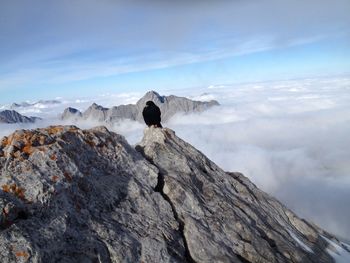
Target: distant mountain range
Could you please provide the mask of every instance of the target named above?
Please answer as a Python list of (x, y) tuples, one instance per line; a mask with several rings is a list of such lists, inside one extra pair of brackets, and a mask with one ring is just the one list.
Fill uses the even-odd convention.
[(60, 104), (61, 102), (62, 101), (54, 100), (40, 100), (34, 103), (23, 102), (21, 103), (13, 103), (10, 107), (10, 109), (15, 109), (28, 107), (35, 106), (40, 106), (45, 105)]
[(217, 101), (213, 100), (205, 102), (199, 101), (194, 101), (184, 97), (180, 97), (172, 95), (168, 96), (162, 96), (154, 91), (149, 91), (135, 104), (121, 105), (110, 108), (106, 108), (94, 103), (85, 111), (81, 112), (78, 110), (70, 107), (65, 109), (60, 118), (64, 120), (79, 119), (88, 120), (86, 119), (102, 122), (112, 122), (124, 119), (129, 119), (143, 122), (142, 111), (147, 101), (151, 100), (160, 107), (162, 114), (162, 121), (166, 121), (176, 114), (181, 112), (186, 113), (201, 112), (208, 109), (213, 106), (218, 106), (219, 104)]
[[(102, 106), (94, 103), (86, 110), (82, 112), (77, 109), (70, 107), (66, 108), (60, 117), (63, 120), (91, 120), (101, 122), (114, 122), (125, 119), (135, 120), (143, 123), (142, 111), (147, 101), (151, 100), (160, 107), (162, 114), (162, 121), (165, 122), (177, 113), (185, 113), (202, 112), (214, 106), (219, 106), (218, 102), (214, 100), (206, 101), (195, 101), (184, 97), (180, 97), (172, 95), (168, 96), (162, 96), (154, 91), (149, 91), (140, 99), (134, 104), (121, 105), (108, 108)], [(57, 104), (62, 103), (57, 100), (39, 100), (38, 102), (32, 103), (23, 102), (19, 104), (14, 102), (10, 107), (11, 110), (4, 110), (0, 112), (0, 123), (33, 123), (41, 118), (35, 117), (28, 117), (21, 114), (14, 110), (28, 107)]]
[(0, 123), (33, 123), (36, 121), (41, 119), (42, 118), (36, 117), (29, 117), (22, 115), (16, 111), (12, 110), (3, 110), (5, 111), (0, 111)]

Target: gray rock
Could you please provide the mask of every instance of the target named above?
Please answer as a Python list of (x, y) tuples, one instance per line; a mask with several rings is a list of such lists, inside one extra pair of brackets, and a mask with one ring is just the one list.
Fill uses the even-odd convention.
[(293, 262), (334, 262), (326, 251), (329, 245), (324, 236), (340, 244), (334, 237), (316, 226), (298, 217), (275, 199), (260, 190), (240, 173), (228, 173), (221, 169), (193, 147), (179, 138), (170, 129), (147, 128), (142, 142), (134, 149), (126, 141), (123, 136), (110, 132), (103, 126), (84, 131), (74, 126), (52, 126), (44, 129), (20, 130), (2, 139), (0, 146), (0, 262)]
[(124, 138), (101, 127), (83, 131), (73, 126), (58, 126), (31, 131), (21, 130), (3, 139), (1, 143), (0, 172), (0, 206), (2, 214), (0, 218), (0, 257), (2, 263), (7, 262), (184, 262), (185, 250), (178, 223), (174, 218), (171, 207), (154, 188), (157, 184), (158, 170), (148, 162), (126, 142)]
[[(208, 102), (195, 101), (182, 97), (172, 96), (161, 96), (157, 93), (153, 91), (149, 91), (135, 104), (122, 105), (109, 108), (105, 108), (94, 103), (82, 114), (81, 118), (86, 120), (87, 119), (102, 122), (116, 122), (125, 119), (129, 119), (143, 122), (142, 111), (147, 101), (150, 100), (154, 101), (160, 108), (162, 113), (162, 121), (165, 122), (177, 113), (184, 113), (201, 112), (213, 106), (219, 105), (218, 102), (213, 100)], [(60, 118), (64, 120), (70, 119), (71, 115), (65, 115), (67, 108)]]
[(260, 190), (240, 173), (227, 173), (221, 169), (200, 152), (193, 147), (176, 136), (171, 129), (147, 128), (142, 141), (136, 148), (152, 163), (158, 167), (160, 180), (159, 187), (164, 197), (171, 205), (182, 230), (187, 252), (194, 262), (334, 262), (326, 250), (328, 244), (322, 236), (331, 236), (316, 226), (298, 217), (291, 211), (275, 199)]
[(0, 123), (33, 123), (36, 121), (42, 119), (38, 117), (29, 117), (22, 115), (19, 113), (13, 110), (5, 110), (0, 112)]
[(82, 117), (82, 113), (78, 110), (74, 108), (70, 107), (66, 108), (61, 116), (61, 119), (66, 120), (77, 120), (81, 118)]
[(186, 114), (196, 112), (202, 112), (214, 106), (218, 106), (220, 104), (214, 100), (207, 102), (198, 101), (194, 101), (184, 97), (180, 97), (172, 95), (168, 96), (160, 96), (157, 92), (151, 91), (145, 94), (136, 104), (137, 110), (137, 115), (136, 120), (143, 122), (142, 111), (145, 106), (146, 102), (150, 100), (154, 102), (158, 107), (159, 105), (162, 115), (162, 121), (166, 121), (168, 120), (177, 113), (181, 113), (181, 112)]
[(93, 103), (85, 112), (83, 112), (82, 116), (84, 119), (88, 119), (102, 122), (106, 120), (108, 111), (109, 109), (96, 104), (97, 103)]

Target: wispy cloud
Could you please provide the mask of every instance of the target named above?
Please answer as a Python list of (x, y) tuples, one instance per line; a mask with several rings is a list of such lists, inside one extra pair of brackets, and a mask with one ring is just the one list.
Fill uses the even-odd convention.
[(0, 3), (0, 33), (5, 40), (0, 43), (0, 87), (8, 89), (15, 87), (68, 82), (112, 76), (127, 73), (158, 69), (219, 59), (278, 48), (295, 46), (330, 38), (340, 34), (348, 39), (350, 31), (348, 28), (350, 5), (348, 1), (340, 0), (335, 4), (329, 0), (318, 1), (310, 0), (301, 2), (268, 0), (262, 1), (216, 1), (214, 5), (209, 1), (188, 2), (150, 1), (146, 4), (142, 1), (90, 1), (28, 2), (14, 1)]
[[(16, 69), (6, 74), (0, 75), (0, 87), (4, 87), (8, 88), (24, 85), (30, 86), (34, 84), (62, 84), (77, 81), (114, 76), (123, 74), (169, 68), (177, 66), (185, 65), (217, 60), (270, 50), (277, 48), (273, 38), (263, 37), (265, 38), (244, 41), (234, 40), (226, 40), (226, 43), (221, 43), (219, 48), (199, 49), (194, 52), (163, 52), (143, 54), (138, 56), (121, 57), (117, 57), (98, 59), (83, 61), (67, 56), (58, 57), (60, 53), (56, 53), (56, 48), (54, 54), (51, 58), (49, 53), (44, 52), (40, 57), (35, 57), (36, 63), (31, 62), (26, 68), (25, 62)], [(321, 40), (324, 36), (316, 36), (312, 38), (292, 39), (283, 46), (290, 47), (310, 43)]]

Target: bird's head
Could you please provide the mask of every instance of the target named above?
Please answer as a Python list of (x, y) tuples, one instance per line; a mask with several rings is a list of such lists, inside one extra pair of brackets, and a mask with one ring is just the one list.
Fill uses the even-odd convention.
[(147, 101), (146, 104), (147, 106), (151, 106), (155, 105), (153, 101)]

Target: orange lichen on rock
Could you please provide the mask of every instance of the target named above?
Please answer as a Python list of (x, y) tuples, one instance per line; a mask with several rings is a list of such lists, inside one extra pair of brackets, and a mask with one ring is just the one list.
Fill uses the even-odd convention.
[(51, 127), (47, 128), (47, 132), (51, 135), (53, 135), (63, 131), (63, 127), (61, 126), (49, 126)]
[(6, 185), (2, 185), (2, 190), (5, 192), (10, 193), (11, 189), (9, 185), (5, 184)]
[(64, 172), (64, 176), (68, 182), (71, 182), (72, 181), (72, 177), (71, 176), (68, 172)]
[(28, 155), (32, 154), (34, 150), (31, 144), (27, 144), (23, 147), (22, 152), (23, 152), (27, 154)]
[(26, 261), (29, 257), (29, 253), (28, 253), (25, 251), (17, 251), (16, 253), (15, 251), (15, 256), (19, 258), (21, 257), (25, 259)]
[(52, 181), (56, 183), (58, 181), (59, 177), (55, 175), (56, 176), (52, 176), (51, 179)]
[(5, 147), (11, 145), (11, 144), (13, 140), (13, 134), (8, 137), (4, 137), (4, 138), (2, 142), (2, 146)]
[(12, 184), (11, 187), (11, 189), (14, 194), (14, 195), (23, 200), (25, 200), (25, 194), (24, 196), (25, 189), (21, 187), (18, 187), (16, 184)]
[(34, 150), (33, 145), (34, 144), (32, 143), (37, 144), (37, 140), (36, 136), (33, 132), (29, 131), (20, 131), (14, 133), (8, 137), (4, 137), (1, 142), (1, 147), (6, 147), (10, 145), (14, 145), (15, 147), (15, 151), (17, 150), (21, 151), (16, 154), (14, 154), (14, 157), (19, 157), (21, 153), (22, 152), (23, 152), (28, 155), (32, 154)]
[(50, 157), (51, 160), (56, 161), (57, 160), (57, 156), (55, 154), (51, 154)]
[(4, 136), (6, 137), (3, 137), (2, 141), (1, 139), (1, 145), (2, 147), (6, 147), (8, 144), (8, 137)]
[(15, 184), (7, 185), (8, 184), (2, 185), (2, 189), (4, 192), (11, 193), (17, 197), (22, 200), (25, 200), (25, 193), (24, 195), (25, 189), (21, 187), (19, 187), (14, 183)]
[(76, 127), (71, 127), (70, 129), (69, 127), (69, 132), (75, 132), (79, 129)]
[(87, 144), (89, 144), (91, 147), (95, 147), (95, 143), (91, 140), (85, 140)]

